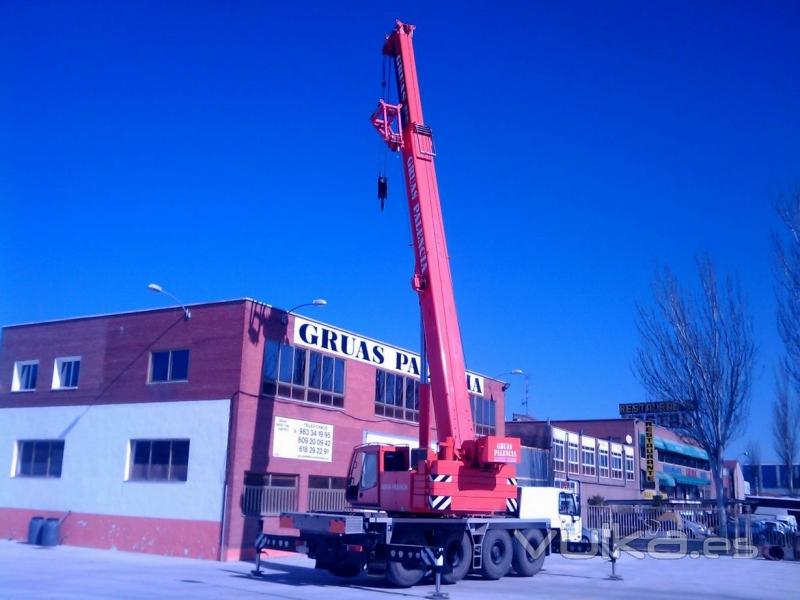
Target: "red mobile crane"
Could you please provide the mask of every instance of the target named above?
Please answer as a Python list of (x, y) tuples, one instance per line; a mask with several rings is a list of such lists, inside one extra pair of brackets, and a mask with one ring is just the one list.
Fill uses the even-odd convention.
[[(532, 576), (540, 567), (546, 551), (541, 543), (548, 531), (547, 523), (517, 518), (519, 507), (514, 465), (519, 461), (520, 443), (516, 437), (475, 436), (465, 375), (465, 367), (436, 178), (431, 130), (424, 122), (412, 40), (414, 26), (398, 22), (384, 44), (383, 53), (394, 61), (399, 99), (398, 105), (381, 100), (370, 120), (391, 149), (402, 154), (415, 258), (412, 286), (419, 296), (423, 329), (419, 448), (370, 443), (355, 448), (349, 469), (346, 497), (356, 511), (349, 513), (285, 513), (280, 525), (300, 530), (300, 537), (261, 534), (256, 549), (266, 548), (305, 549), (318, 565), (340, 575), (355, 575), (366, 567), (369, 573), (384, 574), (396, 586), (412, 586), (422, 578), (438, 552), (443, 554), (443, 579), (447, 584), (457, 581), (473, 568), (490, 580), (504, 576), (512, 566), (518, 574)], [(430, 449), (431, 405), (437, 430), (437, 451)], [(426, 356), (431, 378), (427, 381)]]

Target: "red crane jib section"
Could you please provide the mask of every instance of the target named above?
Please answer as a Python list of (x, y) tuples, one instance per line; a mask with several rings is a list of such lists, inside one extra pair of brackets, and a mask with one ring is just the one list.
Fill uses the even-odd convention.
[(516, 498), (515, 463), (519, 461), (520, 443), (518, 438), (487, 436), (476, 439), (466, 381), (465, 366), (434, 162), (435, 154), (431, 130), (424, 121), (412, 41), (414, 26), (398, 22), (395, 29), (387, 38), (382, 52), (394, 60), (400, 104), (390, 104), (381, 99), (371, 121), (391, 149), (401, 152), (406, 183), (415, 265), (412, 286), (419, 296), (430, 377), (430, 382), (420, 384), (420, 448), (430, 448), (430, 406), (433, 408), (439, 448), (438, 455), (429, 450), (427, 459), (412, 467), (410, 473), (381, 471), (381, 491), (379, 504), (381, 508), (419, 512), (504, 512), (514, 504), (506, 501)]

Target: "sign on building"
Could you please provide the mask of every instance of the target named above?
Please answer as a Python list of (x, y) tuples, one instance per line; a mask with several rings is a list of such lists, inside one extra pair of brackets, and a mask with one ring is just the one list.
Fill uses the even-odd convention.
[[(293, 343), (300, 346), (317, 349), (343, 357), (360, 361), (389, 371), (419, 379), (420, 373), (420, 355), (341, 330), (295, 316), (294, 325)], [(483, 396), (485, 388), (484, 377), (467, 371), (465, 377), (467, 388), (470, 393)]]
[(274, 420), (272, 441), (273, 448), (272, 453), (274, 457), (325, 462), (332, 462), (333, 438), (333, 425), (293, 419), (276, 416)]
[(655, 482), (655, 458), (653, 432), (653, 421), (646, 421), (645, 426), (645, 448), (646, 470), (646, 478), (648, 482)]

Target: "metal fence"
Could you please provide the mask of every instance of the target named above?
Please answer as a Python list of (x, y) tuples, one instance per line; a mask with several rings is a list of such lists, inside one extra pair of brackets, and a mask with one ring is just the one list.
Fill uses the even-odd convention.
[(606, 506), (587, 506), (586, 526), (595, 529), (612, 526), (616, 528), (618, 535), (627, 536), (635, 534), (652, 537), (671, 536), (681, 532), (691, 539), (706, 537), (720, 533), (718, 513), (713, 509), (676, 507), (657, 507), (633, 505), (610, 505)]
[(700, 506), (672, 505), (655, 507), (643, 505), (611, 505), (587, 506), (584, 526), (590, 529), (614, 528), (618, 536), (630, 537), (639, 542), (646, 542), (653, 539), (683, 537), (701, 542), (714, 535), (738, 542), (730, 545), (731, 551), (737, 554), (758, 555), (773, 559), (797, 559), (800, 554), (800, 539), (796, 528), (764, 515), (749, 513), (749, 507), (740, 505), (728, 505), (725, 519), (721, 524), (716, 507), (710, 505)]
[(319, 489), (309, 488), (308, 493), (308, 511), (339, 511), (347, 509), (351, 507), (345, 498), (345, 489)]
[(296, 487), (246, 486), (241, 497), (241, 508), (243, 515), (260, 517), (265, 516), (277, 515), (285, 511), (298, 511), (298, 491)]

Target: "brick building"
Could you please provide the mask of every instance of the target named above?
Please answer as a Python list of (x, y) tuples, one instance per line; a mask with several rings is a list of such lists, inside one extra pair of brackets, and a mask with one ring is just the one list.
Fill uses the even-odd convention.
[(585, 506), (590, 496), (599, 495), (608, 500), (628, 500), (645, 499), (658, 492), (673, 500), (697, 500), (713, 497), (709, 460), (705, 451), (685, 442), (671, 430), (655, 425), (653, 431), (655, 451), (656, 482), (647, 482), (645, 474), (645, 423), (637, 419), (600, 419), (594, 420), (546, 421), (515, 421), (506, 423), (506, 434), (521, 437), (523, 446), (549, 449), (553, 484), (574, 488), (581, 495), (581, 503)]
[[(227, 560), (249, 556), (255, 536), (257, 520), (243, 517), (241, 503), (256, 502), (262, 514), (340, 506), (349, 457), (354, 446), (371, 440), (415, 444), (417, 438), (419, 357), (411, 352), (247, 299), (192, 305), (190, 320), (177, 309), (151, 310), (4, 327), (0, 355), (0, 461), (6, 461), (8, 475), (0, 478), (0, 536), (24, 540), (29, 519), (36, 515), (61, 518), (61, 536), (66, 544)], [(503, 383), (471, 372), (465, 374), (477, 432), (503, 434)], [(267, 529), (277, 520), (266, 518)]]

